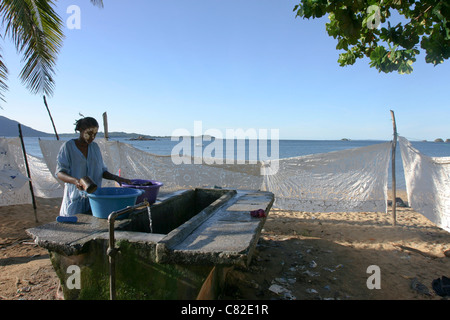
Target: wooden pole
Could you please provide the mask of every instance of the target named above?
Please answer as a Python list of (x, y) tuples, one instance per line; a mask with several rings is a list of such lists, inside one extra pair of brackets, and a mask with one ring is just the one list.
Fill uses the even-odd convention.
[(49, 109), (47, 104), (45, 94), (43, 97), (44, 103), (48, 112), (50, 119), (52, 123), (53, 128), (56, 136), (57, 140), (59, 140), (59, 137), (57, 132), (56, 129), (54, 122)]
[(393, 124), (393, 135), (394, 135), (392, 147), (392, 199), (392, 222), (393, 226), (396, 226), (396, 182), (395, 161), (396, 150), (397, 138), (397, 131), (395, 118), (394, 111), (390, 110)]
[(19, 132), (19, 136), (21, 141), (22, 149), (24, 157), (27, 174), (28, 178), (30, 179), (29, 182), (29, 186), (31, 194), (33, 207), (34, 211), (35, 221), (38, 222), (37, 214), (36, 209), (37, 209), (34, 194), (31, 178), (27, 157), (24, 141), (23, 142), (23, 137), (20, 122), (18, 125)]
[(104, 133), (104, 137), (107, 141), (109, 137), (108, 134), (108, 127), (107, 114), (105, 111), (103, 114)]

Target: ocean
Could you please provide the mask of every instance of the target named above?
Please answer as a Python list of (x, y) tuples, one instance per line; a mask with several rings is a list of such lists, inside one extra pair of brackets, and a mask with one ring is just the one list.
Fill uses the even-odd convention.
[[(258, 160), (260, 154), (264, 157), (272, 159), (280, 159), (342, 150), (367, 146), (380, 143), (387, 142), (376, 140), (279, 140), (277, 146), (269, 140), (265, 143), (261, 143), (261, 146), (266, 146), (268, 151), (261, 149), (256, 140), (234, 140), (234, 144), (232, 148), (230, 142), (223, 140), (223, 150), (216, 148), (208, 147), (212, 142), (205, 139), (197, 138), (180, 138), (173, 141), (169, 138), (164, 137), (153, 140), (130, 140), (127, 138), (111, 138), (110, 140), (118, 141), (130, 144), (139, 149), (153, 154), (162, 155), (169, 155), (178, 153), (183, 146), (184, 152), (194, 156), (196, 152), (205, 152), (204, 155), (210, 155), (216, 157), (229, 157), (227, 154), (227, 148), (233, 150), (232, 159), (241, 160)], [(428, 156), (439, 157), (450, 156), (450, 143), (427, 142), (421, 141), (411, 141), (412, 145), (422, 153)], [(404, 190), (406, 189), (400, 150), (399, 146), (397, 143), (396, 158), (396, 185), (399, 190)], [(38, 157), (42, 157), (38, 138), (30, 137), (25, 137), (24, 141), (27, 153)], [(391, 185), (391, 169), (389, 169), (389, 188)], [(217, 154), (211, 152), (212, 148)], [(43, 139), (53, 139), (51, 138), (40, 138)], [(102, 137), (97, 137), (97, 139), (102, 139)], [(255, 150), (255, 152), (250, 152), (250, 150)], [(190, 143), (190, 151), (188, 146)]]

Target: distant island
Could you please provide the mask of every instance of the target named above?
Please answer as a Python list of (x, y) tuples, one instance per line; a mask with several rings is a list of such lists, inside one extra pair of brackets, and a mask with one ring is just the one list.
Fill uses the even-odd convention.
[[(18, 126), (19, 122), (10, 119), (0, 115), (0, 136), (9, 137), (18, 137), (19, 133)], [(21, 125), (21, 129), (23, 137), (50, 137), (54, 135), (33, 129), (25, 125)]]
[[(434, 140), (434, 142), (443, 143), (444, 141), (442, 138), (438, 138)], [(450, 143), (450, 139), (446, 139), (445, 142), (446, 143)]]
[(128, 140), (135, 141), (143, 141), (156, 140), (156, 139), (151, 137), (140, 135), (138, 137), (128, 138)]
[[(173, 136), (153, 136), (136, 133), (116, 132), (108, 132), (108, 138), (123, 139), (134, 141), (150, 141), (160, 139), (171, 139)], [(19, 122), (10, 119), (0, 115), (0, 137), (18, 137), (19, 133), (18, 126)], [(21, 128), (23, 137), (36, 137), (40, 138), (55, 137), (57, 136), (53, 133), (49, 133), (43, 132), (21, 124)], [(68, 139), (77, 138), (79, 135), (79, 133), (74, 132), (72, 133), (58, 133), (59, 138)], [(200, 136), (204, 139), (214, 139), (214, 137), (207, 135)], [(97, 138), (104, 137), (104, 132), (98, 131)], [(180, 138), (179, 136), (174, 138)]]
[[(217, 138), (209, 135), (173, 137), (171, 136), (154, 136), (135, 133), (117, 132), (108, 132), (108, 138), (115, 138), (126, 139), (132, 141), (150, 141), (160, 139), (183, 138), (201, 138), (210, 141)], [(19, 122), (0, 115), (0, 137), (18, 137), (19, 133), (18, 126)], [(55, 137), (55, 133), (48, 133), (40, 131), (21, 124), (21, 128), (23, 137)], [(78, 137), (78, 133), (75, 132), (71, 133), (58, 133), (58, 136), (66, 139)], [(439, 143), (450, 143), (450, 139), (443, 140), (442, 138), (438, 138), (433, 141)], [(102, 132), (98, 132), (97, 137), (103, 137), (104, 133)], [(342, 138), (341, 141), (352, 141), (348, 138)], [(422, 142), (427, 142), (427, 140), (422, 140)]]
[[(15, 121), (3, 116), (0, 116), (0, 137), (18, 137), (19, 133), (18, 126), (19, 122)], [(149, 136), (135, 133), (115, 132), (111, 132), (107, 134), (109, 138), (127, 138), (130, 140), (156, 140), (156, 138), (171, 138), (167, 137)], [(21, 128), (23, 137), (55, 137), (55, 134), (43, 132), (21, 124)], [(58, 136), (62, 138), (75, 138), (80, 134), (73, 132), (75, 133), (58, 133)], [(104, 136), (104, 132), (99, 132), (97, 137)]]
[[(115, 138), (126, 139), (132, 141), (150, 141), (160, 139), (171, 139), (173, 136), (153, 136), (136, 133), (116, 132), (108, 132), (108, 138)], [(0, 116), (0, 137), (18, 137), (19, 133), (18, 126), (19, 122), (15, 121), (3, 116)], [(23, 137), (55, 137), (55, 134), (43, 132), (29, 127), (21, 124), (21, 128)], [(78, 137), (79, 134), (75, 132), (71, 133), (58, 133), (58, 136), (61, 138), (69, 139)], [(103, 137), (105, 133), (99, 131), (96, 137)], [(202, 135), (201, 138), (206, 138), (213, 139), (214, 137), (207, 135)]]

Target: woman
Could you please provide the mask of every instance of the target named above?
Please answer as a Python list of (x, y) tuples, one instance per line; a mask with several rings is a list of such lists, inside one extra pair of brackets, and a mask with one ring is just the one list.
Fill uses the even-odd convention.
[(80, 213), (88, 213), (90, 210), (89, 200), (86, 195), (80, 192), (84, 190), (79, 180), (87, 175), (98, 186), (102, 186), (102, 179), (113, 180), (119, 183), (130, 183), (130, 180), (114, 175), (108, 172), (101, 155), (100, 149), (94, 141), (99, 128), (98, 122), (94, 118), (88, 117), (77, 120), (75, 130), (80, 132), (79, 138), (67, 141), (63, 144), (58, 155), (56, 173), (57, 177), (65, 183), (63, 199), (60, 211), (60, 216), (71, 216)]

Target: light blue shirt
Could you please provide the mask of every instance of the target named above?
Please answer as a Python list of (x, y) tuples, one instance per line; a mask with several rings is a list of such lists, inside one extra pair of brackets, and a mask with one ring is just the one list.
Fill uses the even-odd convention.
[[(100, 149), (94, 141), (88, 145), (88, 154), (87, 159), (84, 155), (78, 148), (75, 143), (75, 138), (66, 142), (62, 145), (57, 157), (56, 175), (59, 172), (63, 172), (75, 178), (79, 179), (85, 176), (89, 176), (94, 183), (100, 188), (102, 184), (102, 177), (107, 168), (103, 161)], [(69, 183), (65, 183), (64, 193), (60, 213), (61, 216), (71, 216), (80, 213), (86, 213), (90, 211), (89, 199), (85, 193), (78, 190), (76, 186)]]

